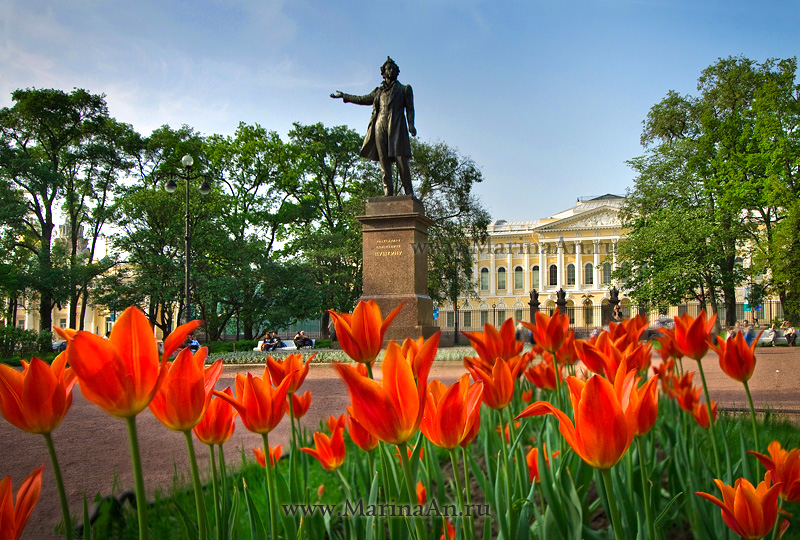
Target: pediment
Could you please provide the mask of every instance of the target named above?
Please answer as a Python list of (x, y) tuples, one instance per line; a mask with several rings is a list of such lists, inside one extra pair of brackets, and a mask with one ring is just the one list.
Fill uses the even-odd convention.
[(536, 230), (541, 232), (552, 231), (570, 231), (591, 230), (615, 228), (620, 228), (622, 223), (619, 217), (619, 210), (611, 207), (604, 207), (591, 210), (574, 215), (537, 227)]

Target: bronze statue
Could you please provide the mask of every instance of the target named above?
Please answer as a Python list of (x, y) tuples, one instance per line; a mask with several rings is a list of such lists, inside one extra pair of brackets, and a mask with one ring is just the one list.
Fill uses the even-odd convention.
[(383, 175), (384, 191), (386, 196), (393, 196), (392, 162), (396, 163), (405, 194), (413, 195), (409, 164), (411, 153), (409, 134), (416, 136), (412, 86), (401, 84), (397, 79), (399, 68), (392, 58), (388, 57), (380, 70), (384, 79), (383, 83), (368, 95), (358, 96), (347, 94), (337, 91), (331, 94), (331, 98), (342, 98), (345, 103), (353, 103), (373, 106), (371, 118), (360, 154), (361, 156), (380, 163)]

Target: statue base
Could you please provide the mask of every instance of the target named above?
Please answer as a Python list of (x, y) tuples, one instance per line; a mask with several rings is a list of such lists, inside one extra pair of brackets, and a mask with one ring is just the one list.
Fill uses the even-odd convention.
[(361, 300), (365, 301), (372, 300), (379, 304), (383, 318), (404, 301), (404, 305), (384, 336), (387, 341), (393, 339), (400, 343), (406, 338), (431, 337), (439, 328), (433, 324), (433, 304), (428, 292), (428, 229), (432, 222), (425, 216), (423, 204), (413, 196), (368, 198), (365, 215), (356, 217), (362, 225), (363, 259), (363, 286)]

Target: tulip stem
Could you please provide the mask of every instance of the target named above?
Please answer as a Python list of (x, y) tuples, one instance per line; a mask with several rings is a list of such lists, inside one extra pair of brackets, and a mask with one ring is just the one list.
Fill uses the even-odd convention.
[(751, 414), (751, 419), (753, 431), (755, 445), (756, 451), (760, 451), (758, 432), (757, 426), (756, 415), (753, 401), (749, 387), (748, 381), (744, 380), (743, 383), (747, 396)]
[(647, 472), (646, 459), (643, 449), (642, 437), (638, 436), (636, 438), (640, 467), (641, 480), (644, 500), (645, 511), (648, 527), (648, 538), (651, 540), (655, 540), (656, 536), (655, 527), (651, 505), (651, 493), (649, 480)]
[(277, 528), (277, 500), (275, 486), (274, 472), (272, 466), (272, 460), (267, 433), (262, 433), (262, 437), (265, 454), (266, 481), (271, 538), (277, 538), (278, 533)]
[[(472, 502), (470, 481), (470, 477), (466, 447), (461, 446), (461, 456), (464, 469), (464, 478), (465, 482), (464, 487), (466, 502), (471, 508)], [(470, 528), (470, 532), (473, 538), (475, 537), (474, 517), (471, 513), (468, 520), (468, 524)]]
[(185, 436), (186, 440), (194, 489), (196, 508), (198, 522), (199, 540), (205, 540), (207, 537), (206, 513), (203, 498), (203, 488), (200, 480), (196, 457), (192, 437), (192, 431), (190, 429), (183, 432)]
[(623, 540), (622, 532), (620, 526), (620, 518), (612, 486), (612, 478), (610, 469), (605, 469), (600, 471), (603, 478), (609, 509), (612, 526), (616, 540)]
[(721, 478), (721, 471), (719, 453), (716, 437), (714, 416), (712, 412), (712, 404), (702, 364), (702, 361), (698, 360), (697, 363), (703, 386), (709, 421), (709, 434), (711, 439), (715, 463), (715, 472), (718, 478)]
[(776, 515), (776, 520), (773, 528), (772, 535), (772, 540), (777, 540), (780, 536), (778, 532), (780, 528), (781, 513), (780, 512), (782, 508), (783, 502), (783, 498), (779, 496), (777, 503), (778, 511)]
[(65, 540), (72, 540), (74, 533), (62, 476), (51, 434), (51, 433), (43, 433), (55, 476), (61, 507), (64, 524)]
[(463, 493), (461, 485), (457, 456), (455, 450), (450, 448), (449, 452), (454, 474), (456, 497), (459, 512), (462, 517), (462, 526), (464, 533), (464, 535), (468, 540), (473, 538), (471, 530), (468, 524), (468, 521), (471, 517), (471, 513), (469, 513), (465, 510)]
[[(400, 459), (406, 481), (406, 486), (409, 499), (409, 504), (413, 504), (416, 500), (416, 492), (414, 484), (414, 479), (408, 455), (407, 442), (403, 442), (398, 445)], [(414, 522), (416, 530), (416, 535), (418, 540), (424, 540), (427, 536), (425, 530), (425, 526), (420, 516), (414, 516)]]
[(148, 540), (147, 509), (147, 502), (143, 476), (136, 424), (136, 415), (125, 418), (129, 436), (129, 440), (135, 484), (137, 507), (137, 514), (140, 540)]
[(214, 510), (215, 524), (217, 532), (217, 536), (218, 540), (222, 538), (222, 525), (220, 517), (220, 496), (217, 465), (216, 467), (216, 461), (213, 444), (209, 445), (210, 461), (212, 469), (212, 484), (213, 492)]

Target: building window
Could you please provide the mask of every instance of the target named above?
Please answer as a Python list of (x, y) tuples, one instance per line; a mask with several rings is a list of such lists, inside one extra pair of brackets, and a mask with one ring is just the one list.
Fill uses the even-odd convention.
[(575, 264), (568, 264), (567, 267), (567, 285), (571, 285), (574, 286), (576, 282)]
[(480, 313), (480, 324), (482, 328), (484, 325), (489, 322), (489, 314), (488, 310), (482, 310)]
[(532, 272), (532, 278), (531, 282), (532, 284), (532, 288), (537, 290), (540, 288), (539, 277), (539, 267), (538, 265), (533, 267)]
[(486, 268), (482, 268), (480, 272), (480, 291), (489, 291), (489, 270)]
[(499, 268), (497, 271), (497, 290), (506, 290), (506, 272), (505, 268)]
[(497, 319), (495, 322), (495, 326), (499, 327), (504, 322), (506, 318), (506, 314), (505, 310), (499, 309), (498, 309), (496, 313), (497, 313)]
[(522, 309), (519, 309), (515, 310), (515, 317), (516, 321), (521, 321), (523, 317), (523, 311)]
[(59, 323), (59, 327), (63, 329), (66, 329), (67, 327), (67, 319), (65, 318), (60, 318)]
[(470, 328), (472, 325), (472, 312), (470, 311), (467, 311), (463, 312), (463, 324), (464, 328)]
[(611, 278), (612, 266), (609, 262), (603, 264), (602, 269), (602, 284), (611, 284)]
[(17, 324), (18, 329), (23, 330), (24, 330), (25, 326), (25, 319), (19, 319), (18, 322), (18, 326)]
[(519, 290), (523, 288), (523, 269), (521, 266), (517, 266), (514, 271), (514, 289)]
[(446, 327), (449, 328), (453, 328), (455, 319), (454, 317), (454, 313), (453, 311), (449, 311), (445, 313), (446, 323)]
[(592, 263), (587, 263), (584, 268), (584, 283), (587, 285), (593, 285), (593, 267)]
[(106, 317), (105, 321), (105, 325), (106, 333), (107, 334), (110, 332), (113, 326), (114, 322), (111, 317)]
[(558, 271), (557, 266), (555, 265), (550, 265), (549, 270), (549, 285), (551, 286), (555, 286), (557, 285)]

